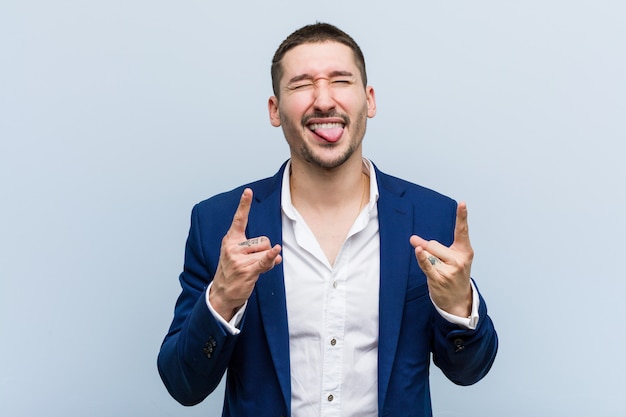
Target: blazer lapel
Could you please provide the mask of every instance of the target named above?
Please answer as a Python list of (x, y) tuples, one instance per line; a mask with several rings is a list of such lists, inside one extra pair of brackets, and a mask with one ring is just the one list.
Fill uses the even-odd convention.
[[(289, 340), (284, 279), (282, 263), (269, 271), (261, 275), (256, 284), (256, 294), (268, 345), (288, 412), (290, 414), (291, 393), (290, 380)], [(271, 244), (282, 244), (282, 237), (281, 208), (280, 204), (282, 177), (285, 165), (283, 165), (277, 174), (268, 183), (251, 185), (253, 192), (254, 201), (250, 211), (247, 231), (249, 237), (266, 236), (270, 239)]]
[[(380, 274), (378, 389), (379, 409), (382, 412), (399, 337), (412, 249), (408, 241), (412, 228), (413, 206), (402, 197), (404, 192), (399, 183), (376, 169), (380, 197), (378, 203), (381, 269)], [(291, 413), (291, 398), (288, 327), (283, 269), (281, 264), (261, 276), (256, 285), (256, 292), (264, 328), (271, 354), (288, 412)], [(251, 184), (255, 200), (250, 212), (248, 226), (248, 236), (267, 236), (273, 244), (282, 243), (282, 232), (280, 199), (283, 170), (285, 165), (267, 184)]]
[(378, 387), (379, 409), (382, 413), (398, 342), (403, 311), (412, 249), (409, 243), (409, 239), (412, 228), (413, 206), (407, 200), (402, 198), (404, 192), (399, 183), (376, 169), (380, 196), (378, 203), (378, 210), (380, 241), (380, 260), (379, 331)]

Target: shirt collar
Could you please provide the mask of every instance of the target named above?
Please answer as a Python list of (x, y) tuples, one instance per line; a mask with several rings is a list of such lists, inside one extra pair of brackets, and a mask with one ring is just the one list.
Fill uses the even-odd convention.
[[(291, 162), (289, 159), (284, 169), (281, 192), (281, 207), (284, 214), (292, 220), (296, 220), (296, 210), (292, 203), (290, 188), (290, 168)], [(370, 198), (367, 207), (369, 213), (375, 206), (379, 197), (379, 194), (375, 170), (373, 165), (369, 159), (363, 157), (363, 172), (370, 177)]]

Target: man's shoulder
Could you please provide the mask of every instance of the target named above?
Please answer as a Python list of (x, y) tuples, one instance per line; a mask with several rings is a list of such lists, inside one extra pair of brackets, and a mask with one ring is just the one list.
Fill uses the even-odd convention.
[[(457, 205), (455, 200), (429, 188), (377, 171), (377, 179), (379, 183), (379, 213), (383, 216), (389, 216), (395, 213), (409, 213), (413, 218), (413, 228), (411, 233), (417, 234), (427, 240), (434, 239), (445, 245), (449, 245), (453, 242)], [(387, 220), (386, 225), (391, 224)], [(381, 221), (381, 231), (383, 226)]]

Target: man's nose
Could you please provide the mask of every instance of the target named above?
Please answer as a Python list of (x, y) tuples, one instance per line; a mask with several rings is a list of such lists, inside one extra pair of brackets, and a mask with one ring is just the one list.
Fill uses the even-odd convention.
[(326, 112), (335, 108), (335, 103), (330, 85), (326, 82), (318, 82), (315, 87), (314, 107), (315, 111)]

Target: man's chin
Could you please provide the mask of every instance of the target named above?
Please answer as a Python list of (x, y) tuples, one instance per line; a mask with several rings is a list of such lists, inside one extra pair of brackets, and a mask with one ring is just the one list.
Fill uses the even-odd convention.
[(330, 170), (338, 168), (345, 164), (350, 158), (355, 151), (351, 149), (338, 155), (322, 155), (316, 154), (312, 152), (308, 152), (303, 155), (305, 161), (312, 165), (323, 169)]

